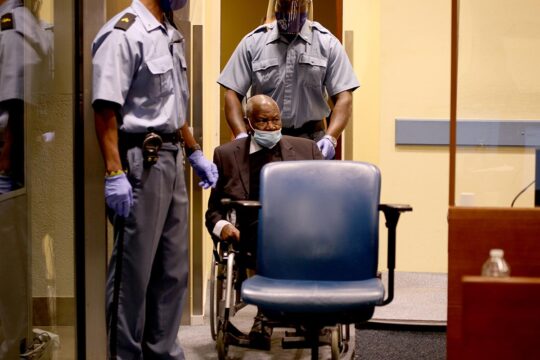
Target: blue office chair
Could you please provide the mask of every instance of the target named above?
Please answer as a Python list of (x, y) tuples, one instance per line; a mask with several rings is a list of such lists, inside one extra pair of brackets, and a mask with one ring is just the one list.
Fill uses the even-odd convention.
[[(273, 322), (298, 324), (305, 337), (302, 347), (311, 347), (312, 359), (317, 359), (323, 330), (332, 327), (329, 343), (332, 349), (332, 359), (338, 359), (351, 345), (347, 345), (349, 324), (367, 321), (372, 317), (375, 306), (386, 305), (392, 301), (395, 260), (395, 231), (400, 213), (413, 210), (407, 205), (379, 205), (381, 181), (380, 173), (377, 167), (367, 163), (343, 161), (295, 161), (270, 163), (263, 168), (261, 175), (259, 227), (257, 257), (257, 274), (243, 282), (241, 292), (242, 301), (255, 305)], [(380, 209), (385, 213), (389, 230), (388, 263), (389, 271), (388, 294), (385, 300), (385, 288), (378, 272), (378, 238)], [(300, 344), (294, 339), (289, 346), (285, 338), (282, 344), (284, 348)]]

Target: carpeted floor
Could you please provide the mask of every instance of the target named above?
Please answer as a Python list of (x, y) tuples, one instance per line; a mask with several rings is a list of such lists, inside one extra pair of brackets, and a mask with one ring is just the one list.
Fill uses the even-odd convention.
[[(444, 360), (446, 356), (446, 331), (406, 330), (374, 329), (356, 329), (355, 334), (355, 345), (354, 360)], [(208, 326), (191, 326), (182, 328), (179, 335), (182, 342), (187, 360), (213, 360), (218, 359), (214, 344), (210, 336)], [(278, 339), (273, 338), (272, 351), (263, 351), (234, 347), (230, 347), (229, 356), (230, 360), (262, 360), (266, 359), (285, 360), (292, 359), (297, 360), (310, 359), (310, 351), (306, 349), (294, 350), (281, 350)], [(329, 350), (321, 348), (321, 354), (320, 359), (329, 359)]]
[(444, 360), (446, 357), (446, 331), (442, 327), (437, 329), (429, 328), (422, 330), (418, 328), (414, 328), (408, 329), (404, 328), (396, 329), (376, 329), (364, 328), (356, 330), (355, 360), (419, 360), (423, 359), (430, 360)]

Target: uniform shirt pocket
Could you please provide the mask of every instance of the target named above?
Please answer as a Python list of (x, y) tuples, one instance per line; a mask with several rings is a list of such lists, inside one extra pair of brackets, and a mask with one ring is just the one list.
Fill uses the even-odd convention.
[(298, 74), (300, 83), (310, 87), (322, 88), (324, 81), (326, 73), (327, 65), (327, 59), (324, 58), (306, 54), (301, 54), (299, 58), (299, 74)]
[(269, 94), (275, 89), (277, 84), (279, 81), (279, 58), (271, 58), (267, 59), (255, 61), (252, 62), (253, 80), (254, 87), (257, 93)]
[(173, 60), (170, 54), (156, 58), (147, 61), (147, 66), (150, 74), (150, 78), (147, 85), (150, 94), (154, 96), (163, 97), (173, 93)]

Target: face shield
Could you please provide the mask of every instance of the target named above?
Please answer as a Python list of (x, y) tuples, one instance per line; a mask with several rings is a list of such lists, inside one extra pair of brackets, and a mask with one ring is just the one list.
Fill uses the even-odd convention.
[(308, 16), (308, 0), (276, 0), (275, 9), (275, 15), (279, 31), (283, 34), (289, 34), (294, 35), (299, 33)]

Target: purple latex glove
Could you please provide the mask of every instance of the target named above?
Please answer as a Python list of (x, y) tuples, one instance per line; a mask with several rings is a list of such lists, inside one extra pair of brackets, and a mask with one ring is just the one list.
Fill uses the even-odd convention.
[(197, 175), (201, 180), (198, 184), (200, 186), (204, 189), (208, 189), (210, 187), (215, 187), (218, 179), (218, 171), (216, 165), (205, 158), (201, 150), (195, 150), (188, 158), (189, 162)]
[(107, 205), (119, 216), (126, 217), (129, 215), (130, 209), (133, 204), (133, 198), (132, 187), (127, 178), (126, 174), (121, 174), (105, 178), (105, 196)]
[(235, 138), (235, 140), (243, 138), (248, 137), (248, 134), (245, 132), (240, 132)]
[(13, 189), (13, 182), (10, 176), (6, 175), (0, 175), (0, 194), (3, 194), (9, 192)]
[(334, 158), (335, 154), (335, 149), (332, 143), (329, 139), (325, 138), (323, 138), (317, 142), (317, 145), (322, 154), (324, 159), (327, 160), (331, 160)]

